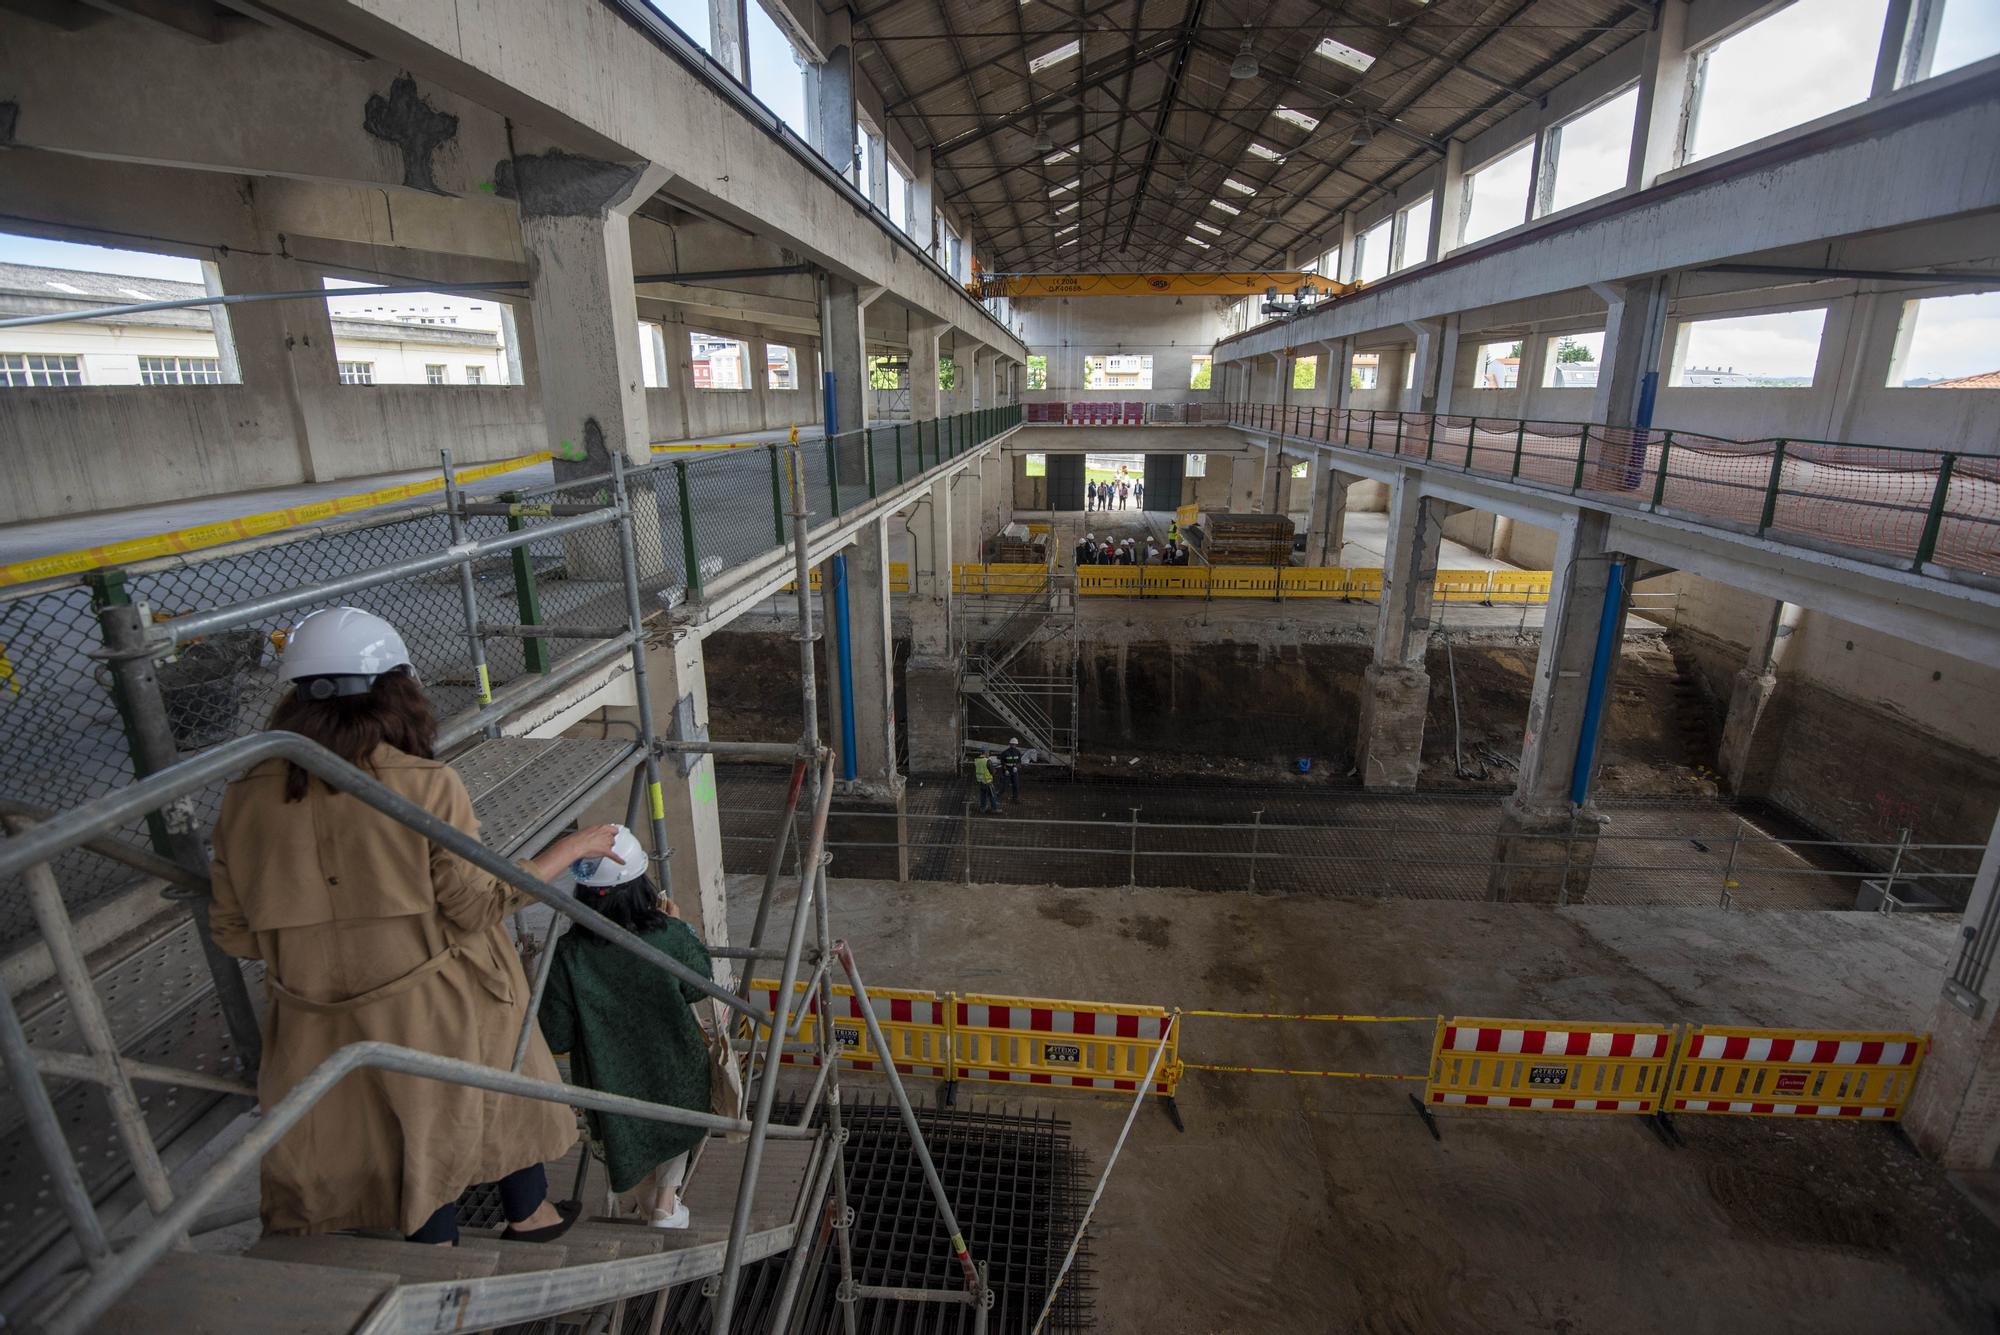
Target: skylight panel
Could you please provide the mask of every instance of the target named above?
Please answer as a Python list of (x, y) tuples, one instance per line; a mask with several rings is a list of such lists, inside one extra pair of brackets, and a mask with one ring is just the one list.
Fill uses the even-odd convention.
[(1079, 177), (1049, 189), (1049, 195), (1053, 197), (1078, 188), (1081, 182)]
[(1066, 147), (1059, 148), (1049, 155), (1043, 158), (1043, 162), (1048, 165), (1053, 165), (1071, 156), (1080, 150), (1080, 141)]
[(1209, 200), (1210, 206), (1215, 207), (1230, 215), (1237, 215), (1241, 214), (1241, 209), (1218, 198)]
[(1071, 223), (1056, 230), (1054, 235), (1059, 236), (1063, 236), (1070, 232), (1075, 231), (1080, 227), (1080, 223)]
[(1072, 237), (1059, 243), (1058, 248), (1079, 244), (1081, 237)]
[(1331, 38), (1325, 38), (1316, 47), (1317, 54), (1336, 63), (1360, 72), (1368, 70), (1376, 60), (1374, 56)]
[(1270, 147), (1259, 142), (1252, 141), (1248, 147), (1248, 152), (1254, 156), (1273, 162), (1280, 162), (1284, 160), (1284, 155)]
[(1274, 117), (1293, 125), (1309, 133), (1316, 129), (1320, 123), (1318, 119), (1280, 104), (1272, 113)]
[(1075, 200), (1055, 210), (1055, 215), (1059, 217), (1074, 211), (1079, 207), (1079, 203)]
[(1247, 196), (1255, 195), (1257, 191), (1256, 187), (1233, 178), (1225, 178), (1223, 183), (1224, 187), (1230, 189)]
[(1206, 249), (1210, 248), (1210, 244), (1192, 235), (1188, 235), (1183, 239), (1187, 242), (1201, 249)]
[(1221, 229), (1214, 226), (1204, 221), (1196, 220), (1192, 225), (1198, 230), (1215, 235), (1221, 235)]
[(1078, 55), (1081, 47), (1081, 38), (1073, 38), (1067, 42), (1031, 59), (1028, 63), (1028, 68), (1031, 73), (1039, 73), (1053, 66)]

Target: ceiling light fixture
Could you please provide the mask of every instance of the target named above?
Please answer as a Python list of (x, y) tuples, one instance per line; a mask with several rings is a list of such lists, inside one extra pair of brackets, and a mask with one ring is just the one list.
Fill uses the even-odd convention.
[(1230, 77), (1235, 80), (1244, 80), (1256, 78), (1261, 70), (1255, 54), (1251, 36), (1246, 32), (1241, 47), (1230, 68)]
[(1367, 147), (1372, 141), (1373, 133), (1365, 120), (1358, 121), (1349, 139), (1349, 146), (1356, 148)]
[(1032, 147), (1037, 154), (1045, 154), (1051, 152), (1054, 147), (1053, 141), (1042, 120), (1038, 118), (1036, 122), (1036, 129)]

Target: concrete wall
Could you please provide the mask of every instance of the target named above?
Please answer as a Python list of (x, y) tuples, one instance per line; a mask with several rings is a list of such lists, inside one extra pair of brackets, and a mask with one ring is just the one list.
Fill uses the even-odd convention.
[[(1219, 332), (1223, 299), (1203, 297), (1120, 297), (1028, 298), (1017, 303), (1029, 355), (1048, 358), (1048, 384), (1046, 390), (1023, 390), (1022, 402), (1089, 401), (1181, 402), (1219, 399), (1219, 382), (1209, 391), (1190, 390), (1191, 357), (1210, 354)], [(1153, 356), (1153, 389), (1084, 389), (1084, 357), (1101, 353), (1143, 354)]]

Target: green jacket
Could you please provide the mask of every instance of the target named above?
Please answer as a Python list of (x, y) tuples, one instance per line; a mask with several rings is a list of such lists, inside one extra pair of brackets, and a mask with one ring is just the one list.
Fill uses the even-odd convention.
[(974, 771), (976, 781), (982, 785), (989, 785), (995, 782), (989, 759), (984, 755), (975, 758)]
[[(539, 1023), (552, 1051), (569, 1053), (572, 1081), (577, 1085), (705, 1113), (710, 1112), (710, 1072), (705, 1036), (690, 1006), (704, 994), (622, 949), (574, 926), (557, 941), (548, 984), (539, 1009)], [(694, 1147), (706, 1135), (702, 1129), (617, 1114), (585, 1113), (592, 1137), (602, 1144), (613, 1191), (628, 1191), (658, 1165)], [(677, 919), (641, 934), (644, 941), (708, 977), (712, 972), (711, 960), (695, 931)]]

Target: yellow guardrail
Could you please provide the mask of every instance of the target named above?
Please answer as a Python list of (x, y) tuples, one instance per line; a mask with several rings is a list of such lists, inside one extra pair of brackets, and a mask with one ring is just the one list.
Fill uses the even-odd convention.
[(1455, 1018), (1438, 1022), (1423, 1103), (1427, 1107), (1457, 1106), (1577, 1112), (1654, 1114), (1659, 1108), (1672, 1055), (1672, 1031), (1663, 1025)]
[[(1384, 575), (1380, 568), (1272, 566), (1149, 566), (1081, 566), (1076, 569), (1077, 592), (1082, 597), (1166, 597), (1286, 599), (1309, 598), (1380, 599)], [(1457, 570), (1440, 570), (1434, 585), (1435, 601), (1501, 604), (1546, 603), (1553, 572)]]
[(1899, 1120), (1928, 1048), (1928, 1035), (1911, 1032), (1864, 1032), (1732, 1027), (1692, 1026), (1683, 1037), (1662, 1111), (1670, 1113)]
[(1197, 521), (1199, 514), (1199, 504), (1189, 503), (1177, 507), (1175, 514), (1175, 520), (1179, 527), (1185, 529)]
[(962, 594), (1011, 594), (1032, 593), (1047, 587), (1049, 572), (1045, 566), (1031, 563), (1001, 563), (979, 564), (966, 563), (953, 565), (953, 591)]
[[(444, 483), (440, 477), (142, 537), (0, 565), (0, 586), (14, 585), (208, 548), (343, 516), (440, 491)], [(456, 476), (461, 485), (545, 462), (553, 457), (548, 451), (460, 470)]]
[[(1184, 1069), (1178, 1054), (1178, 1026), (1168, 1027), (1173, 1012), (1156, 1006), (870, 987), (869, 996), (890, 1052), (875, 1048), (850, 987), (834, 987), (833, 1043), (842, 1061), (858, 1070), (872, 1070), (891, 1060), (899, 1072), (946, 1079), (1137, 1092), (1165, 1038), (1166, 1050), (1152, 1092), (1171, 1099)], [(817, 1042), (818, 1002), (813, 998), (792, 1042), (800, 1048)], [(753, 979), (750, 998), (774, 1009), (779, 983)], [(817, 1064), (817, 1054), (796, 1049), (782, 1057), (786, 1063)], [(769, 1026), (759, 1026), (756, 1037), (768, 1039)], [(748, 1035), (752, 1026), (745, 1020), (738, 1033)], [(808, 984), (798, 982), (794, 993), (806, 993)]]

